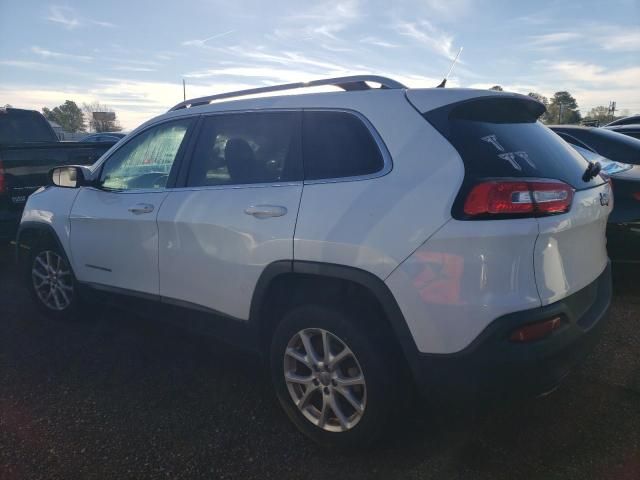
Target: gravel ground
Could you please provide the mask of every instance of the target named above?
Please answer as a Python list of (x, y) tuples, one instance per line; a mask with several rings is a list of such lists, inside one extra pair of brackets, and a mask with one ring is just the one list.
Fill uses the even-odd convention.
[(413, 421), (393, 440), (371, 451), (347, 455), (318, 449), (294, 430), (276, 404), (258, 361), (207, 339), (112, 309), (101, 308), (90, 322), (70, 325), (48, 321), (39, 314), (18, 282), (9, 249), (0, 252), (0, 479), (147, 478), (296, 478), (511, 479), (515, 478), (640, 479), (640, 286), (636, 269), (615, 269), (615, 301), (603, 341), (585, 363), (552, 395), (496, 410), (470, 422), (433, 421), (428, 414), (416, 410)]

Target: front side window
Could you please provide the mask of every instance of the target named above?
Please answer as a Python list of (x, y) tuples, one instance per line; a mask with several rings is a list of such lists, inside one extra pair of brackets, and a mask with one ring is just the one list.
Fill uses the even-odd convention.
[(384, 161), (381, 153), (371, 133), (361, 119), (351, 113), (332, 111), (305, 111), (303, 122), (303, 152), (305, 176), (305, 180), (332, 179), (368, 175), (381, 171), (384, 166)]
[(100, 176), (100, 184), (102, 188), (114, 190), (159, 189), (165, 188), (170, 172), (192, 119), (181, 119), (156, 126), (142, 132), (124, 145), (108, 158)]
[(302, 179), (300, 152), (300, 112), (247, 112), (211, 115), (204, 120), (194, 152), (188, 179), (188, 186), (210, 186), (284, 182)]

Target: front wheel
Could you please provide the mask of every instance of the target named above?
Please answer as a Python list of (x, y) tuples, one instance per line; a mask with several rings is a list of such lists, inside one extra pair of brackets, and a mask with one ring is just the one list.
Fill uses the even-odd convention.
[(47, 244), (33, 247), (25, 274), (25, 279), (28, 288), (40, 309), (49, 316), (59, 319), (73, 319), (78, 315), (80, 302), (76, 281), (67, 258), (58, 247)]
[(279, 401), (287, 414), (300, 431), (321, 445), (330, 447), (359, 448), (365, 447), (379, 439), (389, 425), (394, 401), (396, 370), (390, 348), (385, 344), (384, 336), (376, 333), (377, 329), (375, 324), (365, 327), (351, 315), (337, 309), (316, 305), (306, 305), (294, 309), (285, 315), (274, 333), (270, 355), (271, 375)]

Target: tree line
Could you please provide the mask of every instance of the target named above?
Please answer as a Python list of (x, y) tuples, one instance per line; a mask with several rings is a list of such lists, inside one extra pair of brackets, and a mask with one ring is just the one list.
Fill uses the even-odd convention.
[[(99, 132), (113, 132), (123, 130), (114, 111), (109, 107), (98, 102), (84, 103), (81, 109), (74, 101), (66, 100), (63, 104), (51, 109), (44, 107), (41, 112), (49, 120), (58, 123), (65, 131), (70, 133), (90, 131)], [(613, 117), (610, 113), (609, 108), (605, 106), (598, 106), (591, 109), (583, 119), (576, 100), (568, 91), (558, 91), (550, 99), (536, 92), (529, 92), (528, 95), (544, 104), (546, 111), (540, 119), (545, 124), (577, 124), (581, 122), (596, 122), (601, 125), (621, 116)], [(114, 112), (114, 119), (94, 119), (93, 112)], [(495, 85), (489, 90), (504, 91), (500, 85)], [(622, 116), (627, 116), (629, 111), (621, 111)]]
[[(592, 123), (602, 124), (607, 123), (615, 119), (630, 115), (628, 110), (622, 111), (620, 116), (613, 116), (607, 106), (599, 106), (592, 108), (586, 116), (582, 118), (576, 99), (567, 91), (558, 91), (550, 99), (536, 92), (529, 92), (528, 96), (534, 98), (544, 104), (546, 111), (539, 120), (546, 124), (567, 124)], [(489, 90), (503, 91), (503, 88), (499, 85), (495, 85)]]
[[(81, 108), (73, 101), (67, 99), (64, 103), (51, 109), (43, 107), (42, 112), (47, 120), (55, 122), (61, 126), (64, 131), (71, 133), (91, 131), (99, 133), (102, 132), (117, 132), (123, 130), (114, 111), (109, 107), (98, 102), (84, 103)], [(94, 118), (94, 112), (109, 112), (114, 113), (113, 119)]]

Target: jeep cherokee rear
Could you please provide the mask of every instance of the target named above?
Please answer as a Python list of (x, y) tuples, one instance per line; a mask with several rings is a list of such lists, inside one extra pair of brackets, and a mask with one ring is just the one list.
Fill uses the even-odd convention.
[[(29, 288), (44, 311), (57, 316), (81, 315), (85, 289), (134, 296), (161, 306), (162, 315), (185, 325), (214, 329), (231, 341), (258, 351), (269, 362), (275, 392), (288, 415), (301, 431), (322, 445), (364, 446), (380, 436), (408, 392), (401, 385), (407, 371), (428, 397), (448, 390), (479, 394), (488, 390), (509, 393), (523, 386), (533, 395), (552, 389), (594, 341), (612, 296), (604, 233), (610, 208), (608, 183), (590, 173), (587, 162), (536, 120), (545, 108), (533, 99), (514, 94), (454, 89), (411, 90), (382, 77), (350, 77), (316, 82), (340, 86), (349, 92), (273, 97), (209, 103), (248, 92), (237, 92), (187, 101), (137, 129), (90, 169), (73, 167), (52, 172), (54, 186), (30, 196), (17, 241)], [(371, 89), (365, 81), (378, 81), (383, 88)], [(273, 87), (276, 91), (310, 84)]]

